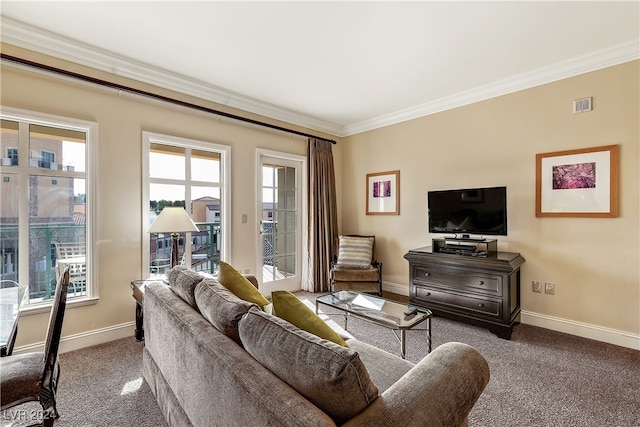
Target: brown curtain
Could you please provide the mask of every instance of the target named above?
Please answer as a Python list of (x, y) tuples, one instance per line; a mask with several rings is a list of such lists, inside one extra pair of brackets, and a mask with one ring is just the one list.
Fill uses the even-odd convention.
[(329, 272), (334, 250), (334, 242), (338, 232), (337, 221), (337, 212), (334, 167), (331, 142), (313, 139), (309, 139), (308, 144), (309, 173), (308, 180), (308, 257), (305, 263), (302, 285), (303, 289), (312, 292), (321, 292), (329, 290)]

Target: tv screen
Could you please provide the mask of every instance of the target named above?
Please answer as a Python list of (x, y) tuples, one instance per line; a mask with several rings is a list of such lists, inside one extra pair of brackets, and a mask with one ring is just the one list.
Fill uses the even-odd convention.
[(480, 188), (434, 191), (428, 191), (428, 227), (430, 233), (442, 233), (488, 235), (507, 235), (507, 204), (506, 187), (493, 187), (491, 188)]

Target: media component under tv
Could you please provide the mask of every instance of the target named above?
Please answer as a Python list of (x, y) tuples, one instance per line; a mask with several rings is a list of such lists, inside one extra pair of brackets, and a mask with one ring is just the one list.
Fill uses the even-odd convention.
[(446, 233), (467, 238), (471, 235), (507, 235), (507, 196), (506, 187), (500, 187), (460, 189), (433, 191), (428, 191), (428, 228), (430, 233)]

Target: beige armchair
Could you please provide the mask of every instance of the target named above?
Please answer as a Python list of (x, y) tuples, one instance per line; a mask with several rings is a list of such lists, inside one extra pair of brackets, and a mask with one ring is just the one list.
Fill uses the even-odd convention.
[(330, 274), (330, 279), (331, 291), (334, 292), (341, 290), (350, 290), (358, 292), (364, 292), (373, 293), (382, 296), (382, 263), (377, 261), (375, 257), (375, 236), (349, 235), (343, 235), (338, 238), (336, 242), (336, 255), (334, 260), (331, 265)]

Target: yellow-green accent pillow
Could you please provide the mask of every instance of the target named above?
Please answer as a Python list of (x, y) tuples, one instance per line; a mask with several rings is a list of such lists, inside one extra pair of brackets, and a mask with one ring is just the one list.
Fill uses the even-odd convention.
[(272, 295), (273, 309), (276, 316), (285, 320), (299, 328), (315, 335), (321, 338), (331, 341), (344, 347), (348, 347), (347, 343), (330, 327), (300, 300), (294, 295), (287, 291), (273, 291)]
[(233, 267), (227, 263), (220, 261), (220, 265), (218, 278), (218, 282), (239, 298), (246, 301), (252, 302), (263, 308), (270, 303), (249, 280), (240, 273)]

